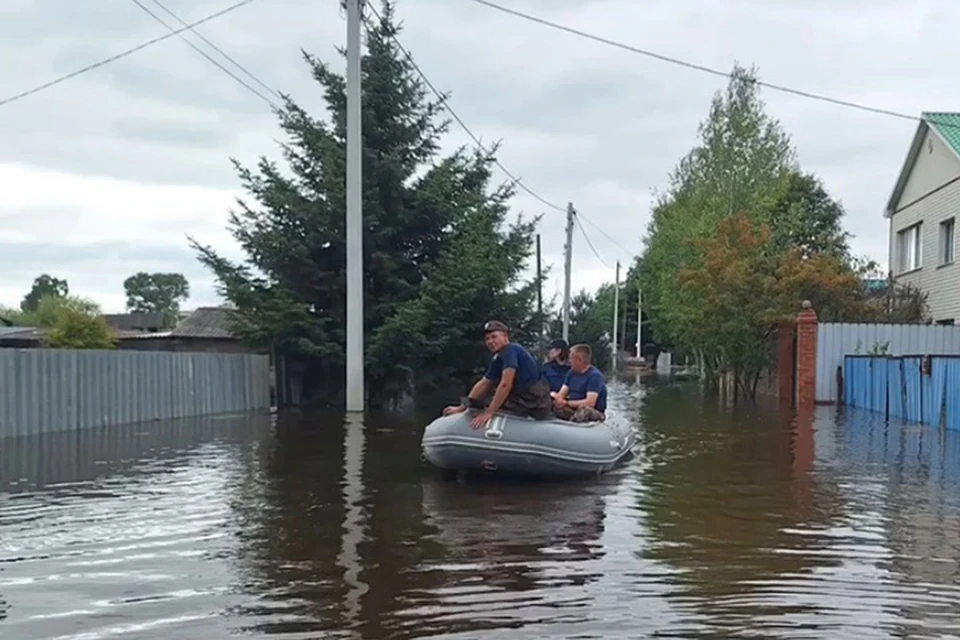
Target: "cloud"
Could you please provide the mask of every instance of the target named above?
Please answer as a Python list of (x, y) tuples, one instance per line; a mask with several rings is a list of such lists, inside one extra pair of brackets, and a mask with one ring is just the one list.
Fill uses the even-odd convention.
[[(123, 307), (122, 280), (132, 272), (152, 268), (185, 272), (195, 287), (191, 304), (215, 303), (214, 285), (186, 245), (187, 233), (237, 254), (223, 225), (239, 186), (229, 158), (251, 164), (261, 155), (277, 158), (280, 132), (269, 106), (174, 37), (0, 109), (0, 304), (16, 304), (41, 271), (68, 278), (72, 289), (93, 296), (112, 311)], [(573, 290), (612, 281), (614, 261), (627, 262), (639, 251), (649, 215), (651, 189), (666, 186), (668, 173), (695, 140), (697, 127), (724, 79), (585, 40), (488, 9), (467, 0), (400, 0), (397, 11), (405, 26), (401, 38), (435, 86), (451, 94), (453, 107), (483, 141), (503, 140), (500, 160), (533, 190), (562, 209), (569, 200), (596, 226), (584, 224), (601, 262), (576, 232)], [(955, 39), (949, 27), (960, 18), (960, 4), (945, 1), (827, 0), (738, 1), (510, 0), (511, 7), (653, 51), (728, 71), (735, 60), (758, 65), (762, 80), (914, 114), (931, 109), (953, 109), (960, 101), (960, 90), (943, 80), (954, 70), (946, 51)], [(804, 167), (819, 174), (829, 191), (844, 203), (856, 250), (885, 262), (887, 230), (881, 215), (916, 123), (765, 90), (768, 109), (790, 131)], [(0, 35), (0, 88), (15, 94), (166, 32), (131, 2), (6, 1)], [(301, 58), (301, 47), (342, 68), (336, 49), (345, 39), (344, 16), (334, 1), (257, 2), (201, 26), (198, 30), (267, 83), (324, 116), (322, 96)], [(530, 215), (543, 213), (544, 263), (554, 265), (545, 297), (560, 291), (565, 217), (520, 191), (514, 206)], [(227, 0), (167, 0), (165, 4), (189, 23), (226, 7)], [(448, 150), (471, 141), (454, 123), (444, 146)]]

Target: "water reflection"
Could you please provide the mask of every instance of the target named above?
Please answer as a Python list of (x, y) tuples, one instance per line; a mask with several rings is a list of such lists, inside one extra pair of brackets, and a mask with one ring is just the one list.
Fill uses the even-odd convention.
[(734, 638), (937, 637), (960, 632), (955, 613), (960, 603), (960, 543), (953, 534), (960, 525), (960, 435), (917, 426), (888, 425), (872, 414), (826, 407), (797, 419), (791, 412), (743, 407), (725, 408), (683, 384), (625, 379), (611, 384), (611, 405), (637, 424), (639, 456), (613, 475), (576, 482), (503, 484), (449, 482), (419, 460), (419, 434), (428, 417), (367, 415), (364, 425), (338, 414), (287, 414), (274, 424), (268, 415), (173, 423), (0, 441), (0, 638), (11, 639), (284, 637), (443, 638), (620, 637)]
[(230, 546), (230, 530), (223, 525), (229, 518), (230, 476), (238, 472), (237, 446), (251, 446), (269, 434), (270, 416), (242, 417), (194, 420), (0, 440), (0, 600), (5, 601), (6, 619), (0, 623), (0, 637), (6, 639), (81, 638), (117, 635), (148, 637), (194, 637), (190, 629), (217, 622), (218, 611), (231, 603), (231, 576), (219, 553)]
[(345, 514), (343, 527), (341, 552), (336, 562), (344, 569), (344, 580), (349, 588), (344, 605), (344, 614), (350, 628), (357, 628), (360, 615), (360, 598), (369, 591), (369, 586), (361, 580), (362, 562), (359, 553), (359, 545), (365, 537), (365, 518), (363, 469), (365, 438), (365, 427), (362, 420), (354, 414), (347, 417), (344, 432), (344, 472), (342, 487)]

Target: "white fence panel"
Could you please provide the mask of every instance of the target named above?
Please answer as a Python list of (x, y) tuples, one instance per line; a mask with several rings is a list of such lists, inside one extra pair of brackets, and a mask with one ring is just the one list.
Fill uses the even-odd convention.
[(889, 324), (822, 323), (818, 325), (817, 345), (816, 402), (836, 402), (838, 395), (836, 380), (836, 368), (843, 365), (843, 356), (859, 353), (866, 355), (876, 347), (886, 346), (886, 353), (890, 355), (960, 355), (960, 326)]

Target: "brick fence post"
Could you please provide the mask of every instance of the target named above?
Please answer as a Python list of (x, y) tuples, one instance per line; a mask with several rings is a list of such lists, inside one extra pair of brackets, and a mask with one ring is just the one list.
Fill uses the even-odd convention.
[(797, 408), (809, 408), (814, 406), (816, 402), (817, 337), (817, 329), (818, 321), (816, 313), (809, 301), (803, 301), (802, 310), (797, 317)]
[(792, 404), (794, 397), (795, 380), (794, 347), (795, 321), (786, 321), (779, 323), (777, 331), (777, 367), (778, 387), (777, 394), (778, 400), (782, 403)]

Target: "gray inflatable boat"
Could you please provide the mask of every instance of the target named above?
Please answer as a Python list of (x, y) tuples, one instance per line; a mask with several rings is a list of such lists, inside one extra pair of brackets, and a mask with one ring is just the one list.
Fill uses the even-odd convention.
[(635, 435), (628, 421), (614, 419), (609, 414), (606, 421), (580, 424), (554, 419), (541, 421), (504, 413), (496, 415), (484, 428), (475, 430), (469, 425), (478, 412), (468, 411), (440, 417), (425, 427), (421, 443), (423, 458), (443, 470), (461, 472), (481, 471), (537, 477), (566, 477), (603, 474), (631, 455), (635, 442)]

